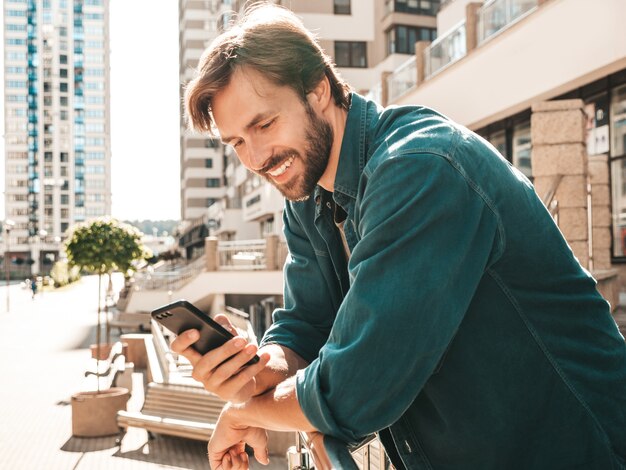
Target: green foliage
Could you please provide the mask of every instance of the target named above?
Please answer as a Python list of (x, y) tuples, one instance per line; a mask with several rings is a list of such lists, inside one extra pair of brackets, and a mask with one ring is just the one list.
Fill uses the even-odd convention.
[(125, 274), (134, 268), (134, 263), (152, 257), (150, 250), (145, 247), (141, 241), (142, 233), (136, 228), (112, 218), (97, 218), (77, 225), (72, 228), (65, 243), (65, 248), (70, 265), (79, 267), (93, 273), (103, 274), (119, 270)]
[(56, 262), (50, 272), (50, 275), (54, 281), (54, 285), (57, 287), (61, 287), (73, 282), (77, 281), (80, 277), (80, 269), (76, 266), (70, 267), (67, 261), (62, 261)]

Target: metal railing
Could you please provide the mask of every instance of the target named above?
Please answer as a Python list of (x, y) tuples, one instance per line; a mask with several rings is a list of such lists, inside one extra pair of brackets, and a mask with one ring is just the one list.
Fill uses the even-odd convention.
[(418, 77), (417, 70), (417, 66), (415, 57), (412, 57), (396, 69), (386, 79), (386, 84), (388, 92), (388, 98), (389, 102), (392, 102), (416, 86)]
[(318, 433), (298, 433), (296, 435), (296, 445), (287, 451), (288, 470), (330, 470), (334, 469), (353, 470), (387, 470), (392, 468), (390, 461), (376, 435), (371, 435), (355, 446), (348, 446), (344, 443), (334, 438)]
[(507, 28), (538, 7), (538, 0), (489, 0), (480, 7), (477, 12), (477, 44), (480, 44)]
[(366, 99), (367, 98), (378, 103), (382, 105), (382, 84), (383, 83), (379, 82), (372, 86), (372, 87), (368, 92), (366, 95)]
[(199, 273), (203, 271), (206, 259), (202, 256), (182, 267), (168, 271), (159, 271), (147, 270), (135, 273), (134, 278), (134, 290), (176, 290), (182, 287)]
[(466, 45), (466, 30), (465, 21), (463, 21), (445, 35), (438, 38), (434, 41), (424, 50), (425, 78), (429, 78), (465, 56), (467, 52)]
[(218, 242), (219, 270), (262, 270), (266, 269), (266, 260), (265, 256), (266, 250), (266, 240), (262, 239), (256, 240), (230, 241)]

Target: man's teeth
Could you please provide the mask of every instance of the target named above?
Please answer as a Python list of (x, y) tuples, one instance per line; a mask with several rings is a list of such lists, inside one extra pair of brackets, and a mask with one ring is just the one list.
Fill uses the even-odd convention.
[(290, 167), (294, 160), (294, 157), (292, 156), (280, 166), (278, 168), (268, 172), (271, 176), (276, 177), (281, 175)]

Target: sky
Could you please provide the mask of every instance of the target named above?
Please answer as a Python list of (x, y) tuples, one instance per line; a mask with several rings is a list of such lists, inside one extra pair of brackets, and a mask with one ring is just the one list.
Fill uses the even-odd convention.
[[(178, 41), (178, 2), (171, 0), (156, 2), (152, 0), (110, 0), (111, 98), (112, 192), (112, 215), (122, 220), (149, 219), (180, 219), (179, 104)], [(0, 141), (0, 165), (3, 175), (0, 179), (0, 219), (4, 219), (4, 137)], [(3, 96), (0, 92), (0, 106), (4, 109)], [(0, 128), (4, 131), (2, 112)], [(0, 25), (3, 11), (0, 7)]]

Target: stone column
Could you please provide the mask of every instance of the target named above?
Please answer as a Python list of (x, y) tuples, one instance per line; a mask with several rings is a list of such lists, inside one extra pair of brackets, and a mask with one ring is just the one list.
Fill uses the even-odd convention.
[(393, 72), (385, 71), (381, 73), (381, 104), (384, 108), (389, 105), (389, 88), (387, 79)]
[(611, 219), (609, 173), (609, 164), (607, 154), (588, 156), (588, 168), (591, 186), (592, 216), (592, 242), (593, 250), (594, 270), (604, 270), (611, 269)]
[(207, 271), (218, 271), (219, 267), (218, 239), (215, 237), (205, 237), (205, 267)]
[(418, 41), (415, 45), (416, 64), (417, 74), (417, 81), (416, 86), (418, 86), (425, 81), (425, 71), (426, 63), (424, 55), (425, 49), (432, 43), (429, 41)]
[(271, 271), (278, 270), (277, 256), (278, 242), (278, 236), (275, 234), (270, 234), (265, 237), (266, 243), (265, 254), (265, 258), (266, 270)]
[(466, 49), (467, 55), (477, 47), (478, 37), (478, 18), (477, 13), (479, 9), (482, 5), (482, 3), (471, 2), (466, 5)]
[(558, 222), (561, 230), (577, 258), (586, 269), (590, 266), (589, 250), (589, 232), (587, 220), (587, 158), (585, 142), (585, 115), (581, 99), (540, 102), (532, 106), (531, 128), (532, 150), (531, 158), (535, 189), (545, 203), (545, 198), (557, 178), (561, 178), (554, 197), (558, 204)]

